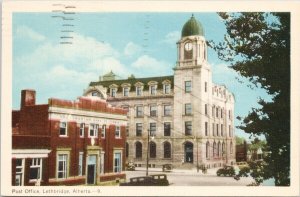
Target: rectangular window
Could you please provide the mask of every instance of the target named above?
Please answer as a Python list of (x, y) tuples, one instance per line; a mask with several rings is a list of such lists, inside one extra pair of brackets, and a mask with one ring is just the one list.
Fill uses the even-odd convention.
[(150, 88), (150, 95), (156, 95), (156, 86), (155, 85), (151, 85)]
[(126, 137), (129, 137), (129, 124), (127, 122), (126, 131)]
[(121, 153), (114, 153), (114, 172), (121, 172), (121, 168), (122, 170), (121, 165)]
[(136, 117), (142, 117), (143, 115), (143, 106), (136, 106)]
[(206, 103), (205, 106), (205, 115), (208, 115), (208, 107)]
[(105, 138), (106, 132), (106, 125), (102, 125), (101, 134), (101, 138)]
[(192, 85), (191, 82), (192, 81), (185, 81), (185, 91), (186, 93), (190, 93), (191, 91), (192, 86), (190, 85)]
[(84, 131), (85, 125), (86, 124), (82, 123), (80, 125), (80, 137), (84, 137)]
[(233, 137), (231, 135), (231, 126), (229, 124), (229, 130), (228, 128), (229, 133), (229, 137)]
[(116, 90), (118, 89), (114, 88), (112, 88), (110, 89), (111, 93), (111, 97), (116, 97)]
[(58, 155), (57, 164), (57, 178), (62, 179), (68, 178), (67, 177), (67, 163), (68, 155), (66, 154), (60, 154)]
[(228, 110), (229, 118), (230, 120), (231, 118), (231, 110)]
[(34, 158), (31, 160), (30, 169), (29, 176), (30, 180), (39, 180), (41, 179), (42, 165), (42, 159), (40, 158)]
[(171, 85), (169, 84), (164, 84), (163, 88), (164, 90), (164, 94), (170, 94)]
[(221, 136), (224, 136), (223, 129), (223, 124), (221, 124)]
[(219, 124), (216, 124), (216, 131), (218, 137), (219, 135)]
[(124, 89), (123, 87), (123, 95), (124, 97), (128, 97), (129, 95), (129, 87), (125, 87)]
[(150, 136), (156, 136), (156, 123), (150, 123)]
[(213, 105), (212, 110), (212, 117), (216, 116), (215, 115), (215, 107)]
[(205, 82), (205, 92), (207, 92), (207, 82)]
[(215, 136), (215, 126), (213, 122), (212, 125), (213, 136)]
[(208, 122), (205, 122), (205, 135), (208, 136)]
[(116, 126), (115, 129), (115, 138), (121, 138), (121, 135), (120, 126)]
[(186, 105), (185, 103), (185, 115), (191, 115), (192, 113), (192, 107), (191, 103), (187, 103)]
[(83, 162), (83, 152), (79, 152), (78, 168), (78, 176), (82, 176)]
[(219, 113), (219, 108), (217, 106), (216, 111), (216, 117), (218, 117)]
[(150, 105), (150, 116), (155, 117), (153, 116), (157, 116), (157, 106), (156, 105), (152, 105), (151, 107)]
[(90, 124), (89, 133), (89, 137), (98, 137), (98, 125), (96, 124)]
[(171, 105), (164, 105), (164, 116), (171, 116)]
[(221, 108), (220, 113), (221, 118), (223, 118), (223, 108), (222, 110)]
[(122, 105), (122, 109), (126, 110), (127, 112), (127, 116), (130, 116), (129, 106), (128, 105), (124, 105), (123, 107)]
[(141, 86), (137, 86), (136, 89), (136, 95), (138, 96), (142, 96), (142, 87)]
[(171, 134), (171, 123), (169, 122), (165, 122), (164, 125), (164, 136), (170, 136)]
[(142, 123), (136, 123), (136, 136), (142, 136), (142, 131), (143, 127), (142, 129)]
[(125, 88), (123, 88), (123, 96), (127, 96), (125, 97), (129, 96), (129, 88), (127, 87)]
[(67, 136), (67, 123), (65, 122), (60, 122), (60, 126), (59, 135), (62, 136)]
[(23, 181), (24, 175), (24, 159), (16, 159), (16, 170), (15, 181), (15, 185), (13, 186), (20, 186), (24, 185)]
[(185, 135), (187, 136), (192, 135), (192, 122), (190, 121), (186, 121), (185, 124)]

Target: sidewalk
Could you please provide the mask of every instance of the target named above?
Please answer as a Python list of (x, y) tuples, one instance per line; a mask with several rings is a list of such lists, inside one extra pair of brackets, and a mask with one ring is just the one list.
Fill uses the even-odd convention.
[[(193, 174), (199, 174), (197, 173), (204, 175), (216, 175), (216, 173), (219, 168), (217, 168), (207, 169), (207, 173), (205, 174), (203, 174), (201, 169), (200, 168), (198, 173), (196, 168), (188, 169), (175, 169), (177, 168), (171, 169), (173, 170), (169, 172), (167, 171), (168, 172), (163, 172), (161, 168), (148, 168), (148, 170), (151, 174), (151, 172), (164, 173), (176, 173)], [(137, 167), (136, 166), (135, 171), (146, 171), (146, 168), (144, 167)]]

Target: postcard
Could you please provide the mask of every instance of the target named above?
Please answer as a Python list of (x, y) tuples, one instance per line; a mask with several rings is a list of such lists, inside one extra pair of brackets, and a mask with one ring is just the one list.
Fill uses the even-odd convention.
[(297, 83), (299, 56), (299, 1), (133, 1), (129, 0), (119, 1), (41, 1), (3, 1), (2, 7), (1, 120), (1, 194), (12, 196), (213, 196), (299, 196), (299, 131), (299, 101), (299, 88)]

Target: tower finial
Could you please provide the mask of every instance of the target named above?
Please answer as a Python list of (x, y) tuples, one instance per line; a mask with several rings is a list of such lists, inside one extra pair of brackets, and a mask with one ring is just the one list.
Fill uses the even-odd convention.
[(194, 17), (194, 14), (192, 12), (192, 17)]

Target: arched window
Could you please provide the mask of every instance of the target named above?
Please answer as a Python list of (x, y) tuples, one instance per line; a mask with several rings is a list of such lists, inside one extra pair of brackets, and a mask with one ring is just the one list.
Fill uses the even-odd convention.
[(154, 142), (150, 142), (150, 158), (155, 158), (156, 156), (156, 144)]
[(164, 145), (164, 158), (171, 158), (171, 144), (168, 142), (164, 142), (163, 147)]
[(224, 141), (222, 144), (222, 155), (225, 156), (226, 152), (225, 145)]
[(218, 157), (220, 157), (222, 153), (221, 152), (221, 144), (222, 143), (218, 142)]
[(234, 143), (230, 142), (230, 154), (234, 153), (233, 152), (233, 144)]
[(135, 147), (136, 145), (136, 158), (142, 158), (142, 143), (140, 142), (136, 142)]
[(214, 142), (213, 145), (213, 157), (216, 157), (217, 147), (216, 146), (216, 142)]
[(208, 160), (209, 156), (209, 147), (210, 145), (208, 141), (206, 144), (206, 157)]
[(126, 158), (128, 158), (129, 152), (129, 145), (126, 141)]

